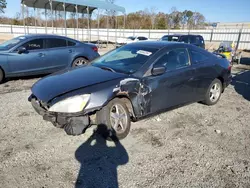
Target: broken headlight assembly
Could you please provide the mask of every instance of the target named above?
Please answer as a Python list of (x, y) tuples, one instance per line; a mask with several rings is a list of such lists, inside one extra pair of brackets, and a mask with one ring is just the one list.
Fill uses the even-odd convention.
[(49, 109), (50, 112), (69, 113), (75, 113), (80, 112), (84, 109), (88, 102), (90, 98), (90, 94), (85, 94), (83, 95), (79, 95), (72, 97), (66, 99), (58, 102), (51, 106)]

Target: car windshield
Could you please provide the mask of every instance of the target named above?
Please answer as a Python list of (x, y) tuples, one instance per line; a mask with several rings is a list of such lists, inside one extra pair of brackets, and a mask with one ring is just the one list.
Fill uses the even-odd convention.
[(145, 63), (158, 49), (154, 48), (147, 47), (141, 46), (134, 46), (127, 45), (129, 46), (124, 46), (120, 48), (114, 50), (104, 55), (97, 59), (92, 62), (92, 66), (100, 67), (101, 68), (108, 69), (113, 71), (127, 74), (131, 74), (134, 73), (140, 69)]
[(131, 37), (133, 36), (129, 37), (126, 39), (135, 40), (135, 37)]
[(163, 41), (177, 41), (175, 42), (179, 41), (179, 36), (164, 36), (160, 39)]
[(25, 40), (25, 37), (16, 37), (18, 38), (14, 38), (10, 40), (4, 42), (0, 44), (0, 49), (3, 50), (8, 50), (20, 43), (21, 41)]

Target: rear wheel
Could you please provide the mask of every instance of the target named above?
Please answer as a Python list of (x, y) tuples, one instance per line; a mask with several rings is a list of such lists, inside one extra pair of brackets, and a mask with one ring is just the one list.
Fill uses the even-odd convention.
[(206, 94), (205, 99), (203, 102), (208, 105), (212, 105), (216, 104), (219, 100), (221, 96), (222, 90), (222, 84), (220, 80), (219, 79), (215, 79), (211, 84), (208, 89)]
[(105, 126), (107, 131), (103, 131), (101, 134), (106, 138), (111, 139), (122, 139), (126, 137), (129, 133), (131, 124), (130, 114), (127, 107), (122, 101), (118, 99), (113, 99), (115, 100), (110, 101), (107, 106), (106, 106), (101, 110), (97, 112), (97, 122), (98, 126)]
[(4, 73), (2, 69), (0, 67), (0, 83), (2, 83), (4, 79)]
[(72, 64), (72, 67), (75, 67), (84, 65), (90, 62), (85, 58), (83, 57), (78, 57), (80, 58), (75, 59)]

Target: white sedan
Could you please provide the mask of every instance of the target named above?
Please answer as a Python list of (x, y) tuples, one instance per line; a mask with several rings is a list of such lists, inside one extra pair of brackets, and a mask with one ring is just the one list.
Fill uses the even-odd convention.
[(140, 41), (144, 41), (149, 40), (147, 37), (141, 36), (129, 36), (131, 37), (123, 38), (118, 38), (117, 41), (117, 47), (119, 47), (123, 45), (136, 42)]

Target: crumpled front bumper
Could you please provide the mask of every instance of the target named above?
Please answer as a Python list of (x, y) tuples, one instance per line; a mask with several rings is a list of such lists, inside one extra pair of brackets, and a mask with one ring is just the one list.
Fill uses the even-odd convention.
[(40, 102), (34, 98), (30, 97), (29, 96), (29, 100), (31, 103), (36, 112), (42, 116), (45, 121), (48, 121), (52, 123), (55, 127), (60, 128), (64, 128), (64, 129), (68, 135), (78, 135), (83, 134), (90, 125), (90, 117), (87, 115), (82, 115), (71, 113), (62, 113), (50, 112), (41, 106)]

